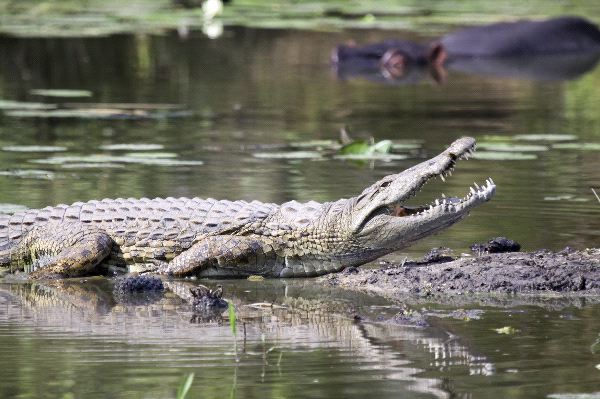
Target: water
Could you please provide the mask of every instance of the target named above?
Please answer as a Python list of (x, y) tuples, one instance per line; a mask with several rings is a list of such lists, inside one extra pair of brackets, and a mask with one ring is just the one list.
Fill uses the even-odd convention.
[[(55, 103), (168, 103), (182, 106), (173, 118), (59, 119), (20, 117), (0, 112), (0, 147), (36, 145), (66, 147), (66, 152), (0, 151), (0, 199), (0, 203), (34, 207), (109, 197), (193, 196), (278, 202), (294, 199), (326, 201), (354, 195), (375, 180), (428, 158), (459, 136), (472, 135), (482, 142), (493, 136), (509, 137), (519, 134), (575, 134), (575, 143), (600, 143), (598, 68), (569, 81), (536, 81), (494, 77), (450, 71), (445, 84), (437, 84), (426, 72), (413, 84), (390, 84), (359, 78), (338, 79), (327, 63), (332, 47), (352, 37), (364, 43), (394, 36), (421, 38), (408, 32), (350, 31), (331, 33), (233, 28), (214, 41), (194, 32), (186, 41), (171, 33), (162, 36), (124, 35), (92, 39), (32, 39), (0, 38), (0, 100)], [(0, 296), (0, 356), (5, 367), (0, 377), (0, 397), (174, 397), (179, 382), (188, 371), (196, 374), (190, 397), (360, 397), (371, 394), (381, 397), (543, 397), (551, 393), (600, 392), (596, 366), (600, 360), (593, 345), (599, 337), (598, 306), (591, 301), (484, 304), (468, 301), (440, 308), (476, 307), (486, 310), (481, 320), (434, 319), (431, 329), (352, 323), (351, 312), (334, 310), (320, 321), (299, 318), (294, 321), (261, 314), (247, 321), (247, 337), (236, 362), (228, 324), (189, 324), (189, 308), (170, 304), (163, 308), (122, 309), (113, 302), (105, 285), (100, 285), (84, 308), (70, 305), (77, 292), (55, 301), (35, 302), (28, 285), (4, 284)], [(543, 144), (550, 150), (534, 153), (537, 159), (516, 161), (472, 160), (460, 163), (452, 179), (428, 184), (414, 203), (424, 203), (441, 194), (464, 195), (470, 184), (493, 177), (498, 187), (497, 196), (455, 227), (388, 258), (397, 261), (441, 245), (465, 252), (471, 243), (503, 235), (519, 241), (525, 249), (598, 246), (600, 235), (600, 206), (590, 190), (600, 191), (599, 151), (552, 148), (555, 142), (511, 141), (516, 144)], [(421, 140), (422, 147), (402, 161), (346, 162), (325, 154), (322, 159), (263, 159), (253, 153), (284, 151), (287, 144), (318, 139), (335, 140), (345, 125), (355, 138)], [(102, 150), (101, 146), (126, 143), (160, 145), (165, 161), (202, 161), (203, 165), (155, 165), (100, 161), (93, 165), (49, 163), (48, 158), (66, 156), (123, 156), (135, 150)], [(375, 319), (399, 312), (382, 299), (322, 291), (309, 282), (290, 283), (302, 298), (326, 297), (324, 304), (345, 295), (346, 305)], [(246, 282), (226, 282), (226, 289), (239, 305), (257, 302), (284, 302), (285, 283), (265, 283), (260, 290)], [(46, 98), (31, 94), (31, 89), (90, 89), (91, 98)], [(501, 335), (492, 330), (508, 325), (520, 330), (514, 335)], [(433, 311), (442, 305), (417, 303), (409, 305)], [(92, 298), (109, 295), (99, 305), (91, 306)]]

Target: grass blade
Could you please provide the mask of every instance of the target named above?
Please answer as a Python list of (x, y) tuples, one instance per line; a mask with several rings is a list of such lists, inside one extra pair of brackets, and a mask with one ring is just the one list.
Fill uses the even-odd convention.
[(184, 399), (188, 392), (192, 384), (194, 377), (194, 373), (189, 373), (186, 378), (180, 385), (177, 394), (176, 399)]

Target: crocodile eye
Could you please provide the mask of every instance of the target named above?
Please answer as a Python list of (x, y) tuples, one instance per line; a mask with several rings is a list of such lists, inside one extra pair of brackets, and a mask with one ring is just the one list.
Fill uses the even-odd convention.
[(385, 181), (381, 183), (380, 187), (383, 188), (388, 187), (391, 183), (391, 181)]

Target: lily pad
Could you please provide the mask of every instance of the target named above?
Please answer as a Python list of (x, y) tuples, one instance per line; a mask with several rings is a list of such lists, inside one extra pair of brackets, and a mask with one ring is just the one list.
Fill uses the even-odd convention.
[(533, 160), (537, 159), (537, 155), (518, 152), (498, 151), (497, 152), (491, 151), (478, 151), (473, 154), (471, 158), (482, 160), (490, 160), (501, 161), (508, 160), (506, 161), (521, 160)]
[(30, 162), (42, 164), (62, 165), (76, 163), (111, 164), (115, 163), (138, 164), (164, 166), (196, 166), (203, 165), (203, 161), (191, 160), (183, 160), (156, 158), (135, 157), (127, 156), (114, 156), (98, 154), (85, 156), (58, 156), (42, 159), (31, 160)]
[(380, 153), (370, 153), (368, 154), (356, 154), (336, 155), (332, 158), (342, 160), (357, 160), (361, 161), (370, 160), (392, 161), (395, 160), (403, 160), (408, 158), (408, 155), (400, 154), (386, 153), (388, 154)]
[(177, 158), (178, 154), (174, 153), (164, 152), (134, 152), (132, 153), (126, 153), (124, 157), (142, 158), (147, 159), (170, 159)]
[(398, 151), (405, 150), (414, 150), (422, 148), (422, 143), (418, 142), (392, 142), (392, 146), (391, 149), (394, 150)]
[(313, 151), (291, 151), (289, 152), (265, 152), (251, 154), (256, 158), (265, 159), (319, 159), (323, 157), (319, 152)]
[(0, 100), (0, 110), (42, 110), (55, 109), (57, 105), (51, 104), (40, 103), (34, 102), (23, 102), (8, 100)]
[(20, 178), (26, 178), (44, 180), (54, 180), (55, 176), (54, 172), (44, 170), (28, 169), (16, 169), (14, 170), (6, 170), (0, 171), (0, 176), (4, 176)]
[(554, 144), (551, 146), (555, 149), (571, 149), (575, 150), (594, 151), (600, 151), (600, 143), (557, 143), (559, 144)]
[(68, 97), (72, 98), (77, 97), (91, 97), (93, 92), (86, 90), (81, 90), (59, 89), (34, 89), (30, 90), (30, 94), (34, 95), (50, 97)]
[(290, 147), (295, 148), (337, 148), (341, 146), (337, 141), (333, 140), (309, 140), (302, 142), (293, 142), (289, 144)]
[(24, 211), (28, 209), (29, 208), (23, 205), (6, 203), (0, 203), (0, 214), (12, 214)]
[(126, 167), (122, 164), (110, 163), (105, 162), (103, 163), (70, 163), (59, 165), (64, 169), (77, 169), (75, 170), (82, 169), (117, 169)]
[(8, 111), (4, 115), (20, 118), (48, 118), (81, 119), (152, 119), (173, 118), (188, 117), (193, 114), (189, 111), (162, 111), (140, 110), (118, 109), (106, 108), (108, 109), (96, 108), (90, 108), (88, 109), (60, 109), (38, 110), (31, 110), (23, 109)]
[(488, 142), (477, 143), (478, 148), (494, 152), (502, 152), (506, 151), (511, 152), (539, 152), (548, 151), (550, 147), (543, 145), (534, 145), (520, 144), (504, 143), (496, 142), (494, 143)]
[(67, 147), (55, 146), (46, 146), (26, 145), (21, 146), (6, 146), (2, 147), (2, 151), (13, 152), (62, 152), (67, 150)]
[(513, 136), (513, 140), (532, 141), (565, 141), (576, 140), (577, 136), (569, 134), (525, 134), (523, 135), (517, 135)]
[(120, 144), (109, 144), (100, 146), (100, 149), (110, 151), (116, 150), (137, 151), (147, 151), (160, 150), (164, 148), (164, 146), (160, 144), (142, 143), (122, 143)]

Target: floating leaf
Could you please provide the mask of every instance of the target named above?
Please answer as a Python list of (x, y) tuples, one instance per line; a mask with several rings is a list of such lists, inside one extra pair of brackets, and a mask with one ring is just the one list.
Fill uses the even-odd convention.
[(90, 108), (88, 109), (71, 109), (31, 110), (14, 110), (6, 112), (5, 115), (13, 117), (24, 118), (55, 118), (78, 119), (156, 119), (169, 118), (188, 117), (193, 114), (188, 111), (174, 111), (170, 112), (164, 111), (136, 110), (122, 109), (112, 109)]
[(568, 141), (577, 139), (577, 136), (569, 134), (526, 134), (522, 135), (516, 135), (512, 138), (516, 140), (531, 141)]
[(289, 152), (267, 152), (255, 153), (252, 155), (256, 158), (267, 159), (318, 159), (322, 157), (322, 155), (315, 151), (293, 151)]
[(340, 146), (340, 144), (333, 140), (309, 140), (302, 142), (294, 142), (289, 144), (290, 147), (295, 148), (335, 148)]
[(30, 94), (34, 95), (50, 97), (91, 97), (93, 92), (86, 90), (81, 90), (59, 89), (34, 89), (30, 90)]
[(403, 160), (408, 158), (408, 156), (403, 154), (395, 154), (370, 153), (366, 154), (357, 154), (337, 155), (333, 157), (334, 159), (345, 160), (357, 160), (361, 161), (370, 160), (391, 161), (396, 160)]
[(339, 151), (339, 155), (348, 155), (369, 156), (375, 154), (388, 154), (392, 148), (393, 143), (389, 140), (384, 140), (371, 144), (365, 140), (356, 140), (351, 143), (343, 146)]
[(2, 147), (2, 151), (13, 152), (60, 152), (68, 150), (66, 147), (56, 146), (48, 146), (26, 145), (21, 146), (6, 146)]
[(112, 163), (108, 163), (70, 163), (59, 165), (64, 169), (109, 169), (124, 168), (125, 166), (121, 164)]
[(504, 334), (511, 335), (516, 333), (520, 331), (519, 330), (513, 327), (507, 326), (504, 327), (495, 329), (492, 329), (499, 334)]
[(22, 102), (7, 100), (0, 100), (0, 110), (42, 110), (55, 109), (56, 105), (52, 104), (48, 104), (32, 102)]
[(366, 154), (370, 152), (371, 145), (368, 141), (364, 140), (356, 140), (352, 142), (343, 146), (339, 151), (339, 155), (359, 155)]
[(129, 153), (125, 154), (125, 157), (129, 157), (149, 159), (168, 159), (177, 158), (178, 154), (174, 153), (164, 152), (135, 152), (133, 153)]
[(110, 151), (116, 150), (137, 151), (147, 151), (160, 150), (164, 148), (164, 146), (160, 144), (142, 143), (122, 143), (118, 144), (112, 144), (104, 145), (100, 146), (100, 149)]
[(203, 165), (203, 161), (189, 160), (181, 160), (171, 159), (153, 158), (126, 156), (96, 155), (90, 155), (88, 156), (58, 156), (41, 159), (31, 160), (32, 163), (44, 164), (61, 165), (72, 163), (89, 163), (98, 164), (105, 163), (109, 164), (114, 163), (141, 164), (146, 165), (171, 166), (196, 166)]
[(52, 180), (55, 178), (55, 174), (53, 172), (44, 170), (28, 169), (22, 170), (18, 169), (16, 170), (8, 170), (0, 171), (0, 176), (7, 176), (19, 178), (28, 178), (44, 180)]
[(511, 152), (539, 152), (548, 151), (550, 147), (543, 145), (531, 145), (521, 144), (503, 143), (499, 143), (484, 142), (476, 144), (478, 148), (494, 152), (502, 152), (506, 151)]
[(563, 194), (565, 195), (549, 196), (544, 197), (544, 200), (549, 201), (558, 201), (569, 200), (574, 198), (574, 195), (568, 194)]
[(392, 142), (389, 140), (383, 140), (374, 144), (370, 147), (370, 151), (374, 153), (380, 153), (385, 154), (389, 153), (392, 148)]
[[(592, 393), (563, 393), (551, 394), (547, 396), (547, 398), (552, 399), (600, 399), (600, 392), (596, 392)], [(597, 365), (596, 368), (600, 369), (600, 365)]]
[(471, 158), (482, 160), (533, 160), (537, 159), (537, 155), (533, 154), (529, 154), (517, 152), (508, 152), (500, 151), (496, 152), (492, 151), (478, 151), (473, 154)]
[(557, 144), (553, 144), (552, 147), (555, 149), (566, 149), (581, 150), (600, 151), (600, 143), (561, 143)]
[(26, 206), (17, 204), (4, 203), (0, 203), (0, 214), (12, 214), (24, 211), (28, 209)]
[(413, 150), (420, 149), (423, 145), (419, 142), (394, 142), (396, 141), (392, 142), (392, 150), (400, 151), (403, 150)]

